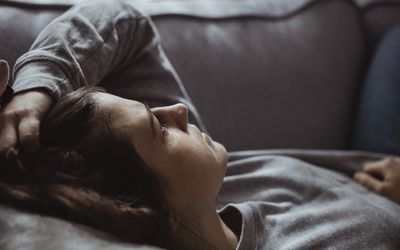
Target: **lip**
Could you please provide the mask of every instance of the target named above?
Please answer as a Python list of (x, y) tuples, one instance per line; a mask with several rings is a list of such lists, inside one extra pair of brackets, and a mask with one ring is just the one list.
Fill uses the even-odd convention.
[(211, 145), (212, 141), (211, 137), (205, 133), (203, 132), (201, 133), (203, 137), (207, 144)]

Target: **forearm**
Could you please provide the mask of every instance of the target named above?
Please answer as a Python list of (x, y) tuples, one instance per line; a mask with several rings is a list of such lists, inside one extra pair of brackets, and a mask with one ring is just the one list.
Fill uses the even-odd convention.
[(128, 5), (121, 2), (109, 1), (91, 1), (74, 7), (53, 21), (41, 32), (28, 52), (18, 59), (13, 71), (14, 82), (13, 86), (16, 92), (37, 88), (45, 88), (55, 101), (64, 94), (83, 86), (92, 86), (98, 84), (106, 75), (117, 71), (128, 64), (132, 64), (136, 57), (140, 56), (141, 50), (147, 45), (143, 42), (150, 43), (156, 38), (148, 19)]

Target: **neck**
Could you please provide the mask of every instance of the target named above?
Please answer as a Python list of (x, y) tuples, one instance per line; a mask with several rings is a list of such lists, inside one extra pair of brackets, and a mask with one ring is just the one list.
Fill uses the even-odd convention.
[[(190, 229), (194, 229), (197, 234), (206, 242), (210, 249), (227, 250), (231, 250), (235, 249), (238, 243), (238, 239), (231, 229), (226, 225), (217, 212), (214, 205), (208, 206), (201, 209), (197, 209), (194, 216), (185, 216), (185, 218), (190, 218), (188, 222), (194, 226)], [(192, 238), (178, 230), (178, 239), (188, 244), (183, 244), (191, 247), (189, 249), (204, 249), (204, 247), (199, 247), (197, 243), (194, 244)], [(190, 211), (193, 212), (192, 208)]]

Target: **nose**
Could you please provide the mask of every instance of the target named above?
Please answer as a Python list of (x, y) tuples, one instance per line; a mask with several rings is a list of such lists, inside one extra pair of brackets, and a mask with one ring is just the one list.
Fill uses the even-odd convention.
[(184, 104), (181, 103), (173, 105), (173, 107), (176, 111), (175, 110), (176, 117), (176, 121), (178, 126), (184, 131), (188, 130), (187, 129), (188, 121), (188, 107)]
[(160, 114), (166, 123), (166, 126), (175, 126), (182, 130), (186, 132), (187, 131), (188, 119), (188, 108), (185, 104), (179, 103), (177, 104), (165, 107), (157, 108), (153, 109), (154, 114), (158, 113)]

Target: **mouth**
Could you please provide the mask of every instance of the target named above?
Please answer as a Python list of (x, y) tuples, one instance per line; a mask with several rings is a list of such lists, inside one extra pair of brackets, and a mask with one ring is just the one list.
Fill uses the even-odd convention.
[(202, 134), (201, 135), (203, 139), (208, 145), (213, 146), (213, 141), (209, 135), (203, 132), (196, 126), (192, 124), (187, 124), (192, 127), (196, 130), (198, 131), (196, 133)]

